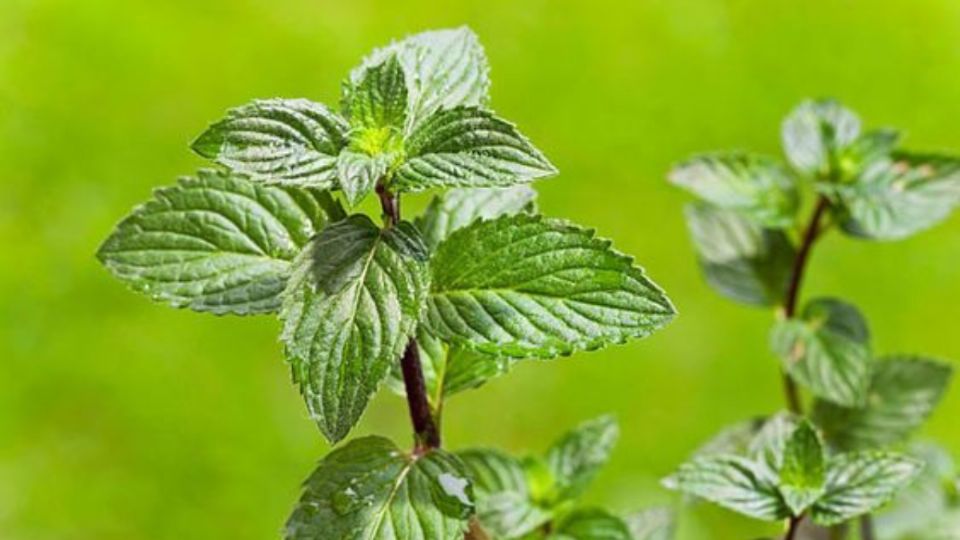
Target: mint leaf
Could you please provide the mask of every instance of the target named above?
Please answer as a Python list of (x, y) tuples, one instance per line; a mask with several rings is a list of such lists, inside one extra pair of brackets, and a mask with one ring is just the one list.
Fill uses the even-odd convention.
[(725, 455), (700, 456), (684, 464), (672, 475), (663, 481), (665, 487), (703, 498), (718, 505), (753, 518), (771, 521), (780, 520), (790, 516), (790, 512), (777, 489), (775, 480), (754, 462), (741, 456)]
[(864, 169), (872, 163), (888, 156), (893, 152), (900, 138), (899, 132), (891, 129), (884, 128), (863, 133), (847, 148), (842, 152), (839, 162), (841, 183), (857, 177)]
[(778, 477), (783, 464), (783, 460), (787, 444), (799, 425), (797, 418), (792, 413), (780, 412), (769, 418), (762, 426), (748, 445), (747, 455), (760, 464), (766, 475), (770, 477)]
[(432, 450), (422, 455), (405, 455), (388, 439), (372, 436), (354, 440), (328, 454), (305, 483), (302, 496), (286, 525), (284, 537), (290, 540), (406, 540), (412, 538), (427, 538), (441, 540), (461, 540), (467, 527), (467, 519), (472, 512), (472, 489), (462, 463), (456, 457), (441, 450)]
[(620, 518), (602, 509), (597, 508), (576, 509), (564, 518), (555, 531), (546, 538), (550, 540), (635, 540), (627, 524)]
[(674, 536), (675, 522), (674, 512), (668, 508), (655, 507), (638, 512), (627, 517), (625, 521), (632, 535), (633, 540), (673, 540)]
[(528, 486), (526, 471), (520, 461), (498, 450), (474, 449), (459, 452), (458, 455), (463, 462), (474, 485), (477, 503), (477, 516), (483, 526), (497, 537), (510, 538), (520, 537), (534, 530), (552, 518), (552, 512), (534, 502)]
[(802, 515), (824, 492), (825, 472), (825, 455), (820, 437), (809, 422), (803, 421), (798, 426), (786, 443), (779, 475), (779, 487), (785, 503), (791, 510), (794, 516)]
[(270, 99), (254, 101), (250, 104), (228, 111), (226, 118), (212, 125), (192, 143), (192, 149), (198, 154), (237, 172), (246, 174), (256, 181), (316, 187), (322, 189), (333, 188), (336, 178), (336, 156), (347, 143), (347, 122), (325, 106), (305, 99)]
[(771, 347), (781, 359), (784, 367), (796, 381), (807, 387), (818, 397), (846, 406), (857, 406), (865, 401), (870, 380), (869, 373), (872, 358), (869, 345), (869, 334), (866, 322), (855, 307), (836, 299), (820, 298), (807, 303), (800, 317), (778, 321), (771, 335)]
[(809, 100), (802, 103), (790, 113), (783, 123), (782, 132), (783, 147), (788, 160), (797, 170), (807, 174), (824, 176), (829, 175), (836, 164), (837, 156), (855, 141), (860, 133), (860, 120), (853, 112), (845, 108), (834, 100)]
[[(955, 493), (950, 493), (949, 485), (956, 477), (956, 470), (949, 452), (945, 449), (929, 442), (912, 445), (908, 451), (909, 455), (924, 463), (924, 467), (920, 474), (907, 488), (900, 491), (888, 507), (874, 517), (876, 529), (883, 532), (883, 537), (891, 539), (919, 539), (936, 538), (930, 531), (939, 518), (948, 514), (954, 503), (952, 499)], [(960, 527), (955, 531), (960, 532)]]
[(811, 516), (816, 523), (827, 526), (838, 524), (863, 514), (870, 512), (891, 500), (898, 491), (908, 485), (921, 470), (922, 464), (916, 460), (900, 454), (877, 452), (857, 452), (837, 455), (829, 461), (824, 495), (812, 507)]
[(194, 177), (183, 177), (176, 186), (156, 190), (152, 200), (138, 207), (121, 222), (99, 249), (97, 256), (112, 274), (136, 290), (173, 306), (221, 314), (256, 314), (276, 311), (290, 271), (290, 262), (310, 238), (328, 223), (343, 218), (343, 210), (328, 194), (311, 188), (265, 186), (231, 173), (202, 170)]
[(686, 206), (685, 215), (698, 256), (699, 262), (707, 283), (720, 294), (734, 301), (757, 306), (772, 306), (782, 301), (790, 278), (795, 251), (788, 237), (783, 231), (765, 228), (733, 211), (725, 210), (704, 204)]
[(389, 56), (396, 55), (406, 74), (408, 100), (406, 133), (416, 126), (423, 120), (441, 108), (450, 109), (461, 106), (481, 106), (487, 103), (489, 84), (487, 59), (477, 37), (468, 27), (431, 31), (413, 35), (375, 51), (364, 60), (362, 65), (351, 73), (351, 80), (358, 81), (367, 67), (381, 63)]
[(535, 211), (536, 190), (526, 185), (519, 185), (506, 188), (497, 188), (451, 189), (433, 198), (422, 216), (413, 221), (423, 235), (428, 246), (432, 251), (453, 232), (467, 226), (480, 219), (491, 219), (502, 216)]
[(697, 156), (674, 167), (669, 176), (671, 182), (689, 191), (707, 202), (720, 208), (735, 210), (769, 228), (788, 227), (793, 224), (799, 201), (797, 190), (792, 178), (775, 160), (739, 152), (723, 154), (712, 154)]
[(920, 426), (930, 415), (943, 396), (953, 371), (949, 364), (924, 358), (908, 356), (894, 356), (875, 362), (869, 385), (869, 396), (864, 405), (858, 408), (846, 408), (820, 400), (816, 402), (813, 415), (816, 421), (822, 428), (829, 443), (841, 449), (864, 449), (882, 447), (901, 441)]
[(378, 180), (384, 177), (390, 165), (390, 157), (382, 154), (374, 156), (352, 151), (344, 151), (338, 156), (337, 165), (337, 173), (341, 187), (349, 205), (353, 206), (357, 204), (373, 190)]
[(405, 141), (406, 160), (397, 170), (393, 181), (401, 191), (417, 191), (439, 187), (505, 187), (556, 174), (556, 169), (512, 124), (495, 116), (492, 112), (472, 107), (439, 110), (419, 125)]
[(354, 127), (361, 130), (360, 135), (367, 135), (363, 130), (379, 130), (385, 127), (401, 133), (405, 124), (407, 105), (407, 89), (404, 72), (396, 56), (389, 56), (380, 63), (366, 67), (355, 84), (345, 83), (343, 87), (343, 95), (342, 99), (344, 112)]
[(843, 231), (855, 237), (877, 240), (898, 240), (930, 228), (947, 218), (960, 200), (960, 160), (950, 157), (901, 153), (871, 162), (852, 183), (821, 187), (838, 202), (835, 213)]
[(612, 250), (608, 241), (595, 238), (593, 232), (559, 220), (520, 214), (475, 223), (454, 233), (439, 246), (431, 262), (433, 284), (424, 323), (439, 338), (486, 353), (521, 358), (547, 358), (580, 350), (591, 350), (610, 344), (648, 335), (671, 320), (675, 311), (664, 293), (624, 256)]
[(426, 249), (415, 228), (406, 222), (382, 231), (365, 215), (353, 215), (326, 228), (311, 241), (294, 263), (294, 274), (287, 287), (281, 315), (284, 325), (281, 338), (296, 381), (299, 385), (311, 415), (330, 442), (339, 441), (359, 419), (370, 398), (401, 355), (416, 326), (428, 287)]
[(561, 500), (574, 498), (581, 494), (593, 479), (600, 468), (608, 462), (613, 449), (619, 437), (619, 426), (612, 416), (606, 415), (583, 423), (564, 435), (550, 447), (546, 454), (546, 460), (558, 487), (558, 496)]

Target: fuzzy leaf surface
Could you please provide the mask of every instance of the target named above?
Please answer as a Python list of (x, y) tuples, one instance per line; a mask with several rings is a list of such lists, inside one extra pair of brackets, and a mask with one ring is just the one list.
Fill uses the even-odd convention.
[(245, 174), (255, 181), (317, 187), (321, 189), (331, 189), (336, 183), (336, 157), (347, 142), (348, 125), (345, 120), (324, 105), (304, 99), (269, 99), (255, 101), (250, 104), (230, 110), (224, 119), (212, 125), (192, 143), (192, 149), (201, 156), (212, 160), (236, 172)]
[(765, 228), (733, 211), (720, 209), (706, 204), (687, 205), (685, 215), (702, 271), (708, 284), (722, 295), (734, 301), (757, 306), (772, 306), (783, 300), (791, 273), (795, 250), (784, 231)]
[(837, 455), (829, 461), (824, 494), (812, 507), (811, 516), (816, 523), (827, 526), (835, 525), (872, 511), (891, 500), (897, 492), (908, 485), (922, 469), (922, 463), (904, 455), (881, 452), (856, 452)]
[(354, 215), (328, 227), (312, 240), (294, 264), (295, 270), (287, 289), (281, 315), (284, 325), (282, 339), (293, 373), (311, 414), (326, 437), (332, 442), (340, 440), (360, 418), (370, 398), (398, 360), (415, 328), (424, 303), (429, 281), (426, 262), (426, 248), (414, 226), (406, 222), (382, 231), (365, 215)]
[(136, 290), (170, 305), (219, 314), (253, 314), (274, 312), (280, 308), (280, 297), (289, 276), (291, 262), (310, 238), (329, 223), (343, 218), (343, 209), (326, 193), (315, 189), (262, 185), (236, 174), (201, 169), (196, 177), (183, 177), (176, 186), (156, 190), (152, 200), (138, 207), (122, 221), (99, 249), (97, 256), (110, 272)]
[(593, 232), (563, 221), (522, 214), (475, 223), (454, 233), (440, 245), (431, 261), (433, 281), (425, 322), (433, 334), (442, 339), (486, 353), (521, 358), (547, 358), (580, 350), (588, 350), (648, 335), (672, 320), (675, 310), (665, 295), (629, 258), (611, 249), (609, 242), (595, 238)]
[(388, 439), (372, 436), (354, 440), (335, 450), (325, 457), (305, 483), (302, 496), (286, 524), (285, 538), (291, 540), (401, 540), (419, 539), (462, 540), (473, 506), (471, 485), (462, 463), (453, 455), (440, 450), (433, 450), (421, 456), (410, 456), (403, 453)]

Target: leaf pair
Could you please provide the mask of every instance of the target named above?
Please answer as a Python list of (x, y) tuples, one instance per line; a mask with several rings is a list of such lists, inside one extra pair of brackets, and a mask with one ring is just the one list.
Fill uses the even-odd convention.
[(287, 522), (284, 537), (293, 540), (364, 540), (374, 538), (385, 540), (406, 540), (412, 538), (444, 540), (461, 540), (467, 528), (468, 519), (473, 511), (473, 489), (462, 463), (456, 456), (438, 449), (419, 455), (407, 455), (384, 437), (371, 436), (354, 440), (328, 454), (305, 483), (301, 498)]
[(664, 481), (667, 487), (700, 497), (750, 517), (771, 521), (808, 515), (819, 525), (834, 525), (871, 511), (885, 503), (914, 478), (921, 468), (920, 462), (903, 455), (878, 451), (846, 453), (827, 457), (819, 435), (807, 421), (796, 422), (782, 415), (770, 420), (751, 442), (746, 455), (724, 453), (701, 455), (681, 466), (678, 471)]
[(466, 28), (421, 33), (374, 52), (344, 82), (340, 114), (321, 104), (302, 99), (259, 100), (230, 111), (226, 118), (210, 126), (193, 144), (194, 151), (258, 182), (342, 190), (350, 206), (359, 203), (380, 181), (395, 191), (416, 191), (435, 187), (472, 186), (507, 186), (554, 174), (556, 168), (513, 126), (486, 109), (488, 82), (486, 59), (475, 35)]

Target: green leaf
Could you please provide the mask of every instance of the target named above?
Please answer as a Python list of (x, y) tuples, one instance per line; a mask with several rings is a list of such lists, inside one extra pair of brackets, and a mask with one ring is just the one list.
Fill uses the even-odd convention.
[(824, 431), (825, 437), (830, 444), (840, 449), (863, 449), (883, 447), (903, 440), (927, 419), (941, 399), (952, 375), (952, 367), (945, 363), (919, 357), (903, 356), (893, 356), (874, 363), (866, 404), (859, 408), (846, 408), (820, 400), (816, 402), (813, 414), (816, 422)]
[(630, 530), (626, 523), (620, 518), (602, 509), (596, 508), (588, 508), (584, 509), (577, 509), (566, 516), (554, 532), (546, 538), (550, 540), (634, 540)]
[(836, 299), (820, 298), (807, 303), (801, 315), (797, 318), (778, 321), (771, 335), (771, 346), (792, 378), (807, 387), (818, 397), (846, 406), (855, 406), (863, 403), (866, 397), (870, 379), (871, 354), (869, 344), (869, 334), (866, 322), (855, 307)]
[(648, 335), (672, 320), (675, 310), (663, 292), (627, 257), (612, 250), (608, 241), (595, 238), (593, 232), (559, 220), (521, 214), (475, 223), (454, 233), (439, 246), (431, 262), (433, 282), (425, 323), (437, 337), (483, 352), (519, 358), (531, 357), (546, 358), (579, 350), (592, 350), (610, 344)]
[(643, 510), (627, 517), (625, 521), (631, 532), (633, 540), (673, 540), (675, 532), (675, 516), (673, 511), (668, 508), (655, 507)]
[(343, 218), (343, 210), (328, 194), (314, 189), (260, 185), (236, 174), (201, 169), (195, 178), (182, 178), (176, 186), (157, 190), (152, 200), (138, 207), (122, 221), (99, 249), (97, 256), (110, 272), (136, 290), (171, 305), (220, 314), (256, 314), (276, 311), (290, 271), (290, 262), (311, 237), (328, 223)]
[(344, 113), (349, 119), (352, 126), (359, 129), (369, 129), (390, 128), (401, 134), (405, 123), (407, 106), (407, 89), (404, 72), (398, 59), (391, 55), (378, 64), (367, 66), (355, 84), (345, 83), (343, 89), (344, 94), (342, 98)]
[(506, 187), (514, 184), (525, 183), (557, 173), (555, 167), (510, 123), (495, 116), (492, 112), (474, 107), (459, 107), (440, 110), (421, 123), (405, 141), (406, 160), (398, 169), (393, 180), (398, 189), (406, 192), (441, 187)]
[(897, 492), (908, 485), (922, 469), (922, 463), (912, 458), (899, 454), (879, 452), (857, 452), (837, 455), (829, 461), (824, 494), (814, 505), (810, 514), (816, 523), (827, 526), (838, 524), (874, 510), (892, 499)]
[(477, 516), (483, 526), (497, 537), (508, 538), (516, 538), (533, 531), (552, 518), (552, 511), (535, 503), (528, 487), (527, 473), (520, 461), (498, 450), (473, 449), (457, 453), (464, 463), (473, 483), (476, 495)]
[(432, 450), (422, 455), (405, 455), (388, 439), (372, 436), (354, 440), (335, 450), (325, 457), (304, 485), (303, 494), (286, 525), (285, 538), (292, 540), (406, 540), (414, 538), (427, 538), (441, 540), (461, 540), (472, 512), (472, 489), (462, 463), (456, 457), (441, 450)]
[(747, 455), (759, 464), (767, 476), (774, 478), (779, 476), (782, 466), (787, 444), (799, 425), (799, 421), (792, 413), (781, 412), (772, 416), (767, 420), (748, 444)]
[(836, 166), (837, 157), (848, 146), (855, 142), (860, 133), (860, 120), (854, 113), (833, 100), (804, 101), (788, 115), (783, 124), (782, 131), (783, 147), (789, 161), (798, 170), (807, 174), (824, 176), (829, 175)]
[(226, 118), (212, 125), (192, 143), (192, 149), (198, 154), (237, 172), (249, 175), (253, 180), (271, 183), (278, 183), (329, 189), (334, 186), (336, 178), (336, 156), (347, 143), (348, 124), (327, 106), (304, 99), (270, 99), (257, 101), (229, 111)]
[[(938, 519), (948, 513), (952, 502), (948, 487), (950, 482), (956, 477), (956, 471), (951, 456), (945, 449), (930, 443), (913, 444), (907, 453), (925, 464), (917, 478), (905, 489), (900, 491), (888, 507), (873, 518), (878, 532), (882, 531), (882, 539), (926, 539), (931, 537), (927, 532)], [(960, 532), (959, 526), (954, 532)]]
[(355, 206), (373, 190), (378, 180), (384, 177), (390, 165), (390, 156), (381, 154), (374, 156), (348, 150), (339, 154), (337, 162), (337, 172), (340, 184), (349, 205)]
[(665, 487), (700, 497), (733, 511), (761, 520), (774, 521), (784, 519), (789, 516), (790, 512), (777, 489), (775, 481), (765, 470), (752, 460), (740, 456), (726, 455), (700, 456), (684, 464), (672, 475), (664, 480)]
[(734, 301), (757, 306), (772, 306), (782, 302), (790, 279), (795, 252), (790, 240), (783, 231), (764, 228), (733, 211), (724, 210), (705, 204), (696, 204), (686, 206), (685, 214), (703, 273), (708, 284), (722, 295)]
[(674, 167), (669, 176), (671, 182), (686, 189), (710, 204), (723, 209), (735, 210), (765, 226), (773, 228), (788, 227), (793, 224), (799, 201), (796, 185), (790, 175), (776, 161), (766, 158), (737, 152), (725, 154), (713, 154), (697, 156)]
[(784, 450), (779, 476), (779, 487), (785, 503), (791, 510), (794, 516), (801, 516), (824, 492), (825, 472), (825, 460), (824, 449), (819, 436), (809, 421), (802, 421), (787, 441)]
[(910, 154), (897, 154), (890, 157), (876, 160), (869, 164), (853, 183), (828, 186), (824, 189), (837, 203), (835, 213), (843, 231), (855, 237), (877, 240), (898, 240), (927, 229), (945, 220), (960, 201), (960, 160), (951, 157)]
[(415, 228), (406, 222), (382, 231), (366, 216), (354, 215), (324, 229), (304, 250), (294, 264), (294, 274), (288, 286), (281, 314), (284, 326), (281, 338), (293, 371), (293, 378), (299, 385), (311, 415), (330, 442), (339, 441), (359, 419), (370, 398), (401, 355), (416, 326), (428, 287), (426, 249)]
[(891, 129), (880, 129), (867, 132), (858, 137), (851, 145), (842, 152), (839, 163), (840, 171), (840, 181), (845, 182), (855, 178), (868, 166), (875, 161), (888, 157), (894, 150), (900, 138), (899, 132)]
[(502, 216), (535, 211), (536, 190), (526, 185), (519, 185), (506, 188), (467, 188), (451, 189), (433, 198), (422, 216), (413, 221), (423, 235), (426, 243), (431, 250), (435, 249), (455, 231), (482, 219), (492, 219)]
[(406, 133), (439, 109), (450, 109), (462, 106), (484, 106), (488, 99), (489, 79), (488, 74), (489, 70), (484, 52), (475, 34), (467, 27), (460, 28), (429, 31), (413, 35), (375, 51), (364, 60), (363, 64), (351, 73), (351, 80), (358, 81), (367, 67), (381, 63), (388, 57), (396, 55), (406, 74), (408, 100)]
[(558, 494), (559, 499), (571, 499), (581, 494), (593, 479), (601, 467), (607, 463), (619, 436), (619, 427), (613, 416), (606, 415), (583, 423), (564, 435), (550, 447), (546, 454), (546, 460), (559, 489)]

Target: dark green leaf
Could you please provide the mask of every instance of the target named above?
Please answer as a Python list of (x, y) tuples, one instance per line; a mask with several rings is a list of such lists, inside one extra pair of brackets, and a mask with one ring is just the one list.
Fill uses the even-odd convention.
[(821, 400), (815, 404), (814, 417), (817, 423), (824, 431), (827, 440), (831, 445), (843, 449), (863, 449), (883, 447), (902, 440), (922, 424), (931, 413), (942, 397), (952, 375), (952, 369), (948, 364), (919, 357), (895, 356), (874, 363), (869, 390), (869, 396), (864, 406), (859, 408), (845, 408)]
[(833, 100), (804, 101), (785, 119), (782, 129), (783, 146), (787, 157), (796, 169), (804, 173), (825, 176), (835, 167), (838, 155), (855, 141), (860, 133), (860, 120), (854, 113)]
[(635, 540), (627, 524), (620, 518), (604, 510), (597, 508), (577, 509), (566, 516), (554, 532), (546, 538), (550, 540)]
[(588, 350), (648, 335), (671, 320), (675, 312), (666, 296), (630, 259), (611, 249), (608, 241), (595, 238), (593, 232), (562, 221), (520, 214), (475, 223), (454, 233), (439, 246), (432, 260), (433, 285), (425, 322), (437, 337), (483, 352), (519, 358), (530, 357), (546, 358), (579, 350)]
[(851, 183), (828, 186), (824, 189), (837, 201), (836, 216), (843, 230), (854, 236), (877, 240), (898, 240), (927, 229), (946, 219), (960, 200), (960, 160), (949, 157), (908, 154), (899, 154), (890, 157), (876, 160), (866, 166), (860, 176)]
[(535, 503), (528, 486), (527, 473), (520, 461), (497, 450), (474, 449), (457, 453), (466, 467), (475, 489), (477, 505), (477, 515), (484, 528), (498, 537), (515, 538), (531, 532), (552, 518), (552, 511)]
[(866, 321), (855, 307), (836, 299), (820, 298), (809, 301), (798, 318), (782, 320), (777, 323), (771, 335), (771, 344), (774, 351), (781, 359), (784, 367), (796, 381), (807, 387), (818, 397), (846, 406), (855, 406), (863, 403), (866, 398), (870, 377), (871, 355)]
[(480, 219), (491, 219), (506, 215), (511, 215), (535, 210), (536, 191), (526, 185), (519, 185), (506, 188), (470, 188), (451, 189), (433, 198), (423, 215), (414, 222), (423, 235), (428, 246), (432, 251), (453, 232), (467, 226)]
[(776, 487), (775, 478), (769, 476), (766, 471), (753, 461), (744, 457), (728, 455), (713, 455), (697, 457), (681, 466), (677, 472), (664, 480), (664, 485), (669, 488), (700, 497), (739, 513), (758, 519), (773, 521), (784, 519), (791, 514)]
[(360, 130), (369, 129), (373, 130), (390, 129), (398, 133), (402, 132), (405, 124), (407, 107), (407, 89), (404, 72), (398, 59), (391, 55), (378, 64), (367, 66), (355, 84), (346, 83), (344, 87), (343, 106), (345, 115), (349, 118), (351, 125)]
[(258, 101), (229, 111), (226, 118), (212, 125), (192, 143), (193, 150), (203, 157), (213, 160), (235, 171), (249, 175), (253, 180), (271, 183), (281, 183), (329, 189), (334, 186), (336, 178), (336, 156), (346, 144), (348, 127), (345, 121), (324, 105), (303, 99), (271, 99)]
[(686, 206), (686, 218), (706, 281), (720, 294), (735, 301), (758, 306), (772, 306), (782, 302), (790, 277), (795, 251), (787, 235), (782, 231), (764, 228), (732, 211), (719, 209), (704, 203)]
[(606, 464), (619, 437), (619, 429), (616, 420), (611, 416), (606, 415), (583, 423), (563, 436), (547, 451), (546, 460), (557, 483), (559, 499), (570, 499), (579, 496), (592, 480), (601, 467)]
[(111, 273), (138, 291), (174, 306), (215, 313), (251, 314), (277, 311), (290, 270), (290, 262), (311, 237), (328, 223), (343, 218), (343, 210), (328, 194), (311, 188), (265, 186), (231, 173), (201, 170), (195, 178), (182, 178), (177, 186), (156, 190), (153, 200), (136, 208), (116, 229), (98, 250), (98, 257)]
[(473, 507), (471, 486), (462, 463), (456, 457), (441, 450), (434, 450), (422, 455), (406, 456), (390, 440), (373, 436), (354, 440), (329, 454), (305, 483), (303, 494), (286, 525), (285, 538), (293, 540), (407, 540), (415, 538), (443, 540), (462, 540)]
[(284, 324), (282, 337), (295, 381), (299, 384), (311, 415), (329, 440), (336, 441), (342, 438), (359, 419), (369, 400), (400, 355), (414, 331), (428, 288), (426, 249), (415, 228), (406, 222), (382, 231), (366, 216), (354, 215), (328, 227), (310, 242), (296, 261), (281, 313)]
[(899, 454), (879, 452), (857, 452), (836, 455), (829, 462), (824, 494), (813, 506), (811, 515), (816, 523), (827, 526), (837, 524), (872, 511), (891, 500), (897, 492), (905, 487), (912, 481), (922, 468), (922, 463), (912, 458)]
[(423, 122), (410, 135), (405, 142), (406, 159), (396, 172), (394, 182), (401, 191), (416, 191), (438, 187), (505, 187), (556, 174), (554, 166), (511, 124), (482, 109), (470, 107), (439, 110)]
[(668, 508), (662, 508), (656, 507), (643, 510), (627, 517), (625, 521), (631, 532), (633, 540), (673, 540), (675, 532), (675, 516), (673, 511)]
[(779, 475), (779, 488), (785, 502), (795, 516), (800, 516), (817, 500), (824, 491), (825, 473), (825, 453), (819, 436), (809, 421), (803, 421), (798, 426), (786, 443)]
[(716, 207), (738, 211), (765, 226), (774, 227), (788, 227), (793, 224), (799, 200), (796, 187), (792, 178), (776, 161), (743, 153), (728, 153), (697, 156), (674, 167), (670, 174), (670, 180), (675, 184), (686, 189)]

